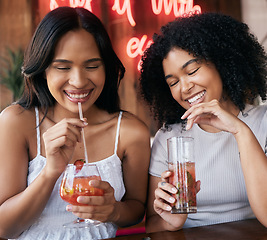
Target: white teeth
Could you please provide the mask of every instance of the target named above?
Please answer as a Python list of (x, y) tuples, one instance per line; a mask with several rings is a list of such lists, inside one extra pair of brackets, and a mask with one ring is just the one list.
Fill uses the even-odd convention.
[(85, 98), (86, 97), (90, 94), (89, 93), (79, 94), (75, 94), (67, 93), (68, 96), (72, 98), (79, 99)]
[(205, 93), (205, 91), (202, 92), (190, 99), (188, 99), (188, 102), (191, 104), (201, 98)]

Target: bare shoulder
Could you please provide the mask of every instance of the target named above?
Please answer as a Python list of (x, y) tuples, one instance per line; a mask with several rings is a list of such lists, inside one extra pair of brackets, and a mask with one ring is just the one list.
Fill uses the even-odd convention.
[(16, 129), (16, 131), (21, 131), (26, 130), (29, 125), (34, 121), (35, 117), (33, 110), (26, 110), (19, 105), (17, 103), (16, 105), (12, 105), (6, 108), (1, 112), (0, 117), (0, 127), (1, 129), (5, 128), (12, 129)]
[(133, 137), (134, 136), (139, 138), (140, 137), (148, 137), (150, 136), (148, 126), (141, 120), (136, 116), (133, 114), (129, 112), (123, 112), (122, 122), (121, 127), (122, 125), (122, 132), (125, 132)]
[(148, 128), (146, 124), (136, 116), (134, 114), (127, 112), (123, 112), (122, 120), (121, 125), (121, 139), (125, 147), (130, 145), (133, 144), (140, 144), (147, 145), (150, 141), (150, 133)]

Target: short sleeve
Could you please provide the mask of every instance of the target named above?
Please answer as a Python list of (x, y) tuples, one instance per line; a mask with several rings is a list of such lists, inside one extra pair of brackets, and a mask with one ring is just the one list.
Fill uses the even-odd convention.
[(265, 148), (265, 154), (267, 157), (267, 139), (266, 137)]
[(151, 156), (149, 171), (149, 174), (153, 176), (160, 177), (161, 177), (161, 173), (167, 170), (168, 170), (168, 163), (167, 144), (167, 140), (160, 134), (156, 134), (155, 138), (153, 142)]

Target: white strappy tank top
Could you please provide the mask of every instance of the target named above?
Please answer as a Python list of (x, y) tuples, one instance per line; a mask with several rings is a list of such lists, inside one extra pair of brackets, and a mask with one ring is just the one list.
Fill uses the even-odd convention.
[[(67, 203), (62, 200), (59, 194), (60, 185), (62, 177), (61, 174), (55, 185), (49, 200), (46, 206), (38, 220), (17, 239), (37, 240), (35, 239), (50, 240), (75, 239), (83, 240), (111, 238), (116, 236), (117, 225), (111, 223), (101, 223), (99, 226), (85, 229), (64, 228), (62, 225), (65, 223), (70, 222), (76, 219), (76, 216), (66, 210)], [(125, 193), (125, 188), (123, 180), (122, 167), (121, 161), (117, 154), (118, 141), (120, 129), (120, 125), (122, 116), (122, 112), (120, 112), (118, 119), (115, 141), (114, 154), (111, 156), (95, 163), (98, 167), (102, 180), (109, 182), (114, 189), (114, 193), (116, 201), (120, 201)], [(39, 112), (37, 107), (35, 108), (36, 116), (37, 138), (37, 155), (33, 160), (29, 162), (28, 175), (27, 181), (29, 186), (42, 170), (46, 163), (46, 158), (41, 155), (41, 147), (39, 123)]]

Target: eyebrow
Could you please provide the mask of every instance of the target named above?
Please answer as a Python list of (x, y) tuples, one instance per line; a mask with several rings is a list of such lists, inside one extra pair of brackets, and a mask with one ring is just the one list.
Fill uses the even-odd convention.
[(182, 67), (182, 69), (186, 68), (187, 66), (191, 64), (199, 61), (199, 59), (197, 58), (193, 58), (195, 59), (192, 59), (185, 63)]
[[(193, 59), (192, 59), (186, 62), (186, 63), (182, 65), (182, 69), (186, 68), (187, 66), (191, 64), (199, 61), (199, 58), (195, 58)], [(168, 81), (166, 80), (174, 75), (168, 74), (170, 75), (166, 75), (165, 77), (165, 81)]]
[[(62, 59), (56, 59), (52, 62), (55, 63), (55, 62), (62, 63), (71, 63), (73, 62), (68, 60)], [(102, 62), (103, 60), (100, 58), (91, 58), (93, 59), (89, 59), (84, 62), (87, 63), (88, 63), (100, 61)]]

